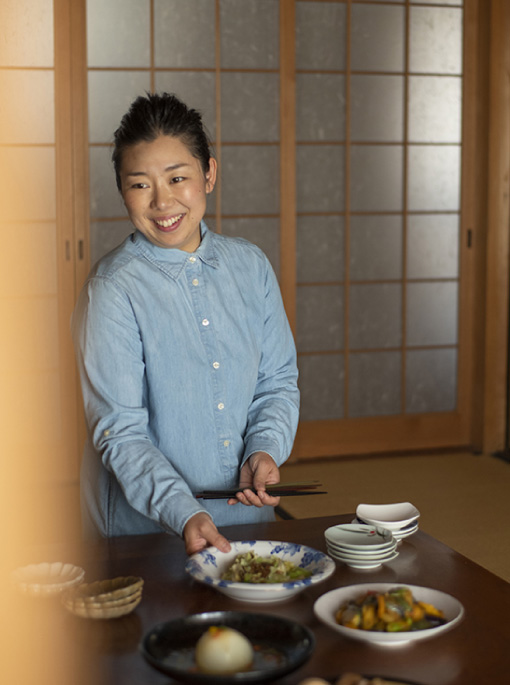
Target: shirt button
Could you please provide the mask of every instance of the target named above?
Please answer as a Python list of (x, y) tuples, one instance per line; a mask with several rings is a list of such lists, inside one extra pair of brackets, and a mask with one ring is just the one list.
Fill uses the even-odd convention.
[(219, 410), (223, 410), (225, 405), (223, 404), (225, 403), (220, 402), (217, 406)]
[(110, 434), (110, 430), (104, 430), (103, 436), (104, 435), (106, 437), (108, 437)]
[(226, 448), (227, 447), (230, 445), (230, 441), (229, 440), (225, 440), (223, 444)]
[(192, 281), (192, 284), (195, 286), (197, 286), (199, 283), (198, 279), (196, 278), (195, 277)]
[(196, 258), (195, 256), (191, 256), (190, 255), (189, 260), (191, 263), (195, 263), (196, 262)]
[(202, 321), (202, 325), (204, 326), (208, 326), (210, 322), (209, 321), (207, 318), (204, 318)]
[(213, 364), (213, 368), (216, 369), (217, 369), (221, 366), (220, 365), (218, 362), (214, 362)]

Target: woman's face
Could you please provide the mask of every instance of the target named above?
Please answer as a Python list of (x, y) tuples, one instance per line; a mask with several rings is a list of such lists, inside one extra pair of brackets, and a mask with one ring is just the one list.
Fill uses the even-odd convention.
[(179, 249), (188, 252), (196, 251), (200, 243), (200, 223), (206, 210), (206, 194), (213, 190), (216, 177), (216, 161), (211, 157), (209, 171), (204, 174), (200, 161), (191, 154), (187, 146), (178, 138), (165, 135), (161, 135), (152, 142), (140, 142), (126, 149), (123, 154), (120, 171), (122, 195), (132, 223), (154, 244), (160, 247)]

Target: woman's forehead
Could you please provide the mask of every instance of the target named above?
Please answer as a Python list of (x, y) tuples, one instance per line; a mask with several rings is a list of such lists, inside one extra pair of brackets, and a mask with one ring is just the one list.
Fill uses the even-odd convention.
[(180, 138), (162, 134), (152, 141), (141, 141), (125, 148), (122, 158), (122, 167), (124, 171), (129, 171), (133, 165), (157, 166), (164, 171), (171, 171), (184, 166), (196, 167), (199, 162), (191, 153), (188, 147)]

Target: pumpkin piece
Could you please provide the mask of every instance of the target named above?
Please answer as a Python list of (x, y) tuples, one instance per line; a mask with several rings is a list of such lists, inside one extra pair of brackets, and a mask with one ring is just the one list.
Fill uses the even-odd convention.
[(366, 604), (362, 606), (362, 610), (361, 625), (362, 629), (367, 630), (372, 630), (377, 620), (376, 612), (374, 604)]
[(421, 601), (416, 603), (424, 610), (425, 614), (432, 616), (437, 616), (435, 617), (443, 618), (444, 616), (443, 612), (435, 607), (431, 604), (424, 602)]

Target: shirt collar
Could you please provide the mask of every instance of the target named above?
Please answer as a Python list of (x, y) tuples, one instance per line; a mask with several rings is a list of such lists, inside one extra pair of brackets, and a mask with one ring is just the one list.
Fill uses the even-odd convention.
[(202, 262), (214, 268), (218, 268), (219, 263), (214, 244), (214, 235), (208, 228), (203, 220), (201, 223), (201, 243), (195, 252), (191, 253), (177, 249), (163, 248), (155, 245), (144, 236), (140, 231), (136, 230), (133, 236), (133, 243), (139, 252), (147, 259), (164, 271), (173, 278), (177, 279), (185, 265), (192, 256), (199, 258)]

